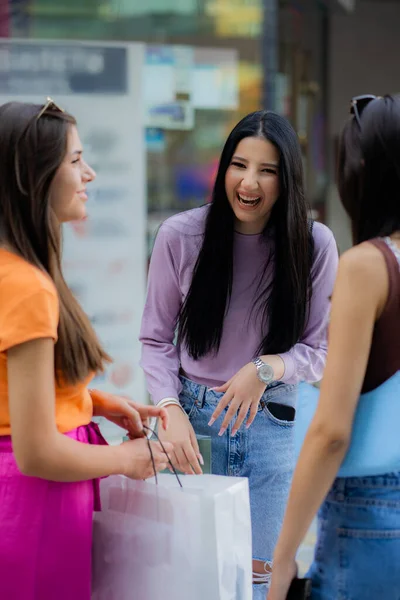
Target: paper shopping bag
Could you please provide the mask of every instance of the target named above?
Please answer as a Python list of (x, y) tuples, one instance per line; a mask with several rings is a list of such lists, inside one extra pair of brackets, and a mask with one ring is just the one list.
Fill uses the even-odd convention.
[(252, 557), (249, 495), (247, 479), (211, 475), (181, 476), (182, 489), (173, 476), (160, 474), (157, 486), (154, 480), (136, 481), (120, 476), (112, 476), (101, 481), (102, 511), (95, 513), (94, 519), (92, 600), (205, 600), (252, 600)]

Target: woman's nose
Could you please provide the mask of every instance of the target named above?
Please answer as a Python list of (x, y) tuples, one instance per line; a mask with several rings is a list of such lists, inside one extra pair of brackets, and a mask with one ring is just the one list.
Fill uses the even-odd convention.
[(89, 182), (94, 180), (96, 176), (96, 172), (86, 163), (84, 163), (83, 170), (83, 178), (85, 182)]
[(249, 191), (249, 192), (254, 191), (258, 189), (258, 179), (255, 174), (248, 172), (243, 176), (242, 185), (243, 189)]

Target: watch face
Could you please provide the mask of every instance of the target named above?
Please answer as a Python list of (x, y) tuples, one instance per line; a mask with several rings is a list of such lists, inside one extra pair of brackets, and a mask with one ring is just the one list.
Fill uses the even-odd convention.
[(263, 383), (268, 384), (273, 380), (274, 376), (274, 371), (272, 367), (270, 365), (264, 364), (258, 370), (258, 374), (260, 379)]

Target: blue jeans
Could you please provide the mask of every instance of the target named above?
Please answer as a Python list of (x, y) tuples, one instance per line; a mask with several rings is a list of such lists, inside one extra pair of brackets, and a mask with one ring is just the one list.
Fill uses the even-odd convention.
[(336, 480), (319, 512), (317, 541), (314, 560), (309, 573), (313, 580), (312, 600), (400, 600), (400, 473), (382, 476), (361, 478), (341, 478)]
[[(212, 474), (247, 477), (249, 481), (253, 548), (253, 558), (270, 564), (281, 527), (294, 468), (293, 427), (294, 421), (286, 421), (273, 416), (268, 407), (269, 402), (295, 407), (297, 395), (297, 386), (277, 382), (267, 388), (262, 398), (256, 418), (248, 431), (243, 424), (234, 438), (230, 435), (232, 424), (222, 438), (218, 436), (224, 413), (212, 427), (207, 426), (210, 418), (223, 394), (211, 391), (205, 386), (181, 377), (183, 388), (180, 397), (181, 404), (188, 415), (196, 434), (212, 436)], [(265, 600), (268, 586), (258, 583), (254, 587), (253, 600)]]

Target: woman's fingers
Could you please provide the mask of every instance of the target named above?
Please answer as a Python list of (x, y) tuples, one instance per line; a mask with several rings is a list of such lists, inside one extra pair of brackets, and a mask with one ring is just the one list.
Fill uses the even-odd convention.
[(251, 405), (252, 404), (250, 400), (241, 403), (240, 409), (232, 430), (232, 436), (235, 435), (240, 428), (246, 417), (249, 411), (249, 409)]
[(204, 466), (204, 460), (201, 454), (197, 438), (193, 429), (192, 427), (189, 435), (190, 437), (190, 441), (196, 456), (201, 466)]
[(174, 459), (172, 462), (175, 468), (183, 473), (190, 474), (195, 474), (187, 458), (183, 448), (183, 443), (178, 443), (180, 444), (175, 444), (174, 451)]
[[(150, 442), (151, 446), (154, 463), (156, 471), (159, 472), (165, 470), (169, 464), (168, 457), (172, 458), (173, 452), (173, 444), (166, 442), (164, 445), (165, 453), (161, 446), (158, 442)], [(153, 463), (150, 457), (151, 468), (154, 472)]]
[(168, 429), (169, 422), (169, 418), (168, 411), (165, 409), (167, 408), (162, 408), (157, 410), (159, 410), (159, 418), (161, 421), (162, 427), (165, 431), (166, 430)]
[(179, 469), (179, 460), (174, 448), (174, 450), (170, 453), (169, 457), (172, 464), (175, 469)]
[(246, 424), (246, 428), (249, 428), (253, 422), (257, 414), (259, 406), (259, 402), (253, 402), (251, 405), (249, 415)]
[(142, 419), (138, 411), (127, 401), (124, 408), (124, 416), (127, 421), (128, 425), (128, 431), (135, 437), (140, 437), (144, 435)]
[(227, 382), (221, 386), (211, 387), (213, 388), (208, 388), (210, 392), (211, 391), (215, 391), (219, 393), (223, 393), (226, 392), (229, 387), (231, 382), (229, 381)]
[(146, 420), (151, 417), (160, 418), (162, 426), (165, 431), (168, 427), (169, 420), (168, 411), (164, 408), (160, 408), (156, 406), (144, 406), (143, 409), (139, 411), (141, 415), (142, 420)]
[(183, 449), (186, 457), (187, 462), (190, 466), (192, 470), (195, 474), (200, 475), (203, 473), (200, 465), (198, 457), (191, 443), (186, 443)]
[(127, 416), (132, 415), (132, 410), (136, 411), (141, 423), (148, 425), (148, 420), (151, 418), (159, 418), (161, 421), (162, 427), (165, 431), (168, 427), (169, 422), (169, 418), (168, 411), (164, 408), (159, 408), (158, 406), (148, 405), (143, 405), (128, 399), (121, 397), (116, 397), (122, 403), (124, 414)]
[(178, 458), (178, 468), (182, 473), (193, 475), (194, 471), (186, 455), (186, 453), (183, 446), (178, 447), (175, 452)]
[(233, 398), (231, 402), (228, 410), (223, 421), (218, 435), (221, 436), (223, 435), (239, 409), (241, 402), (239, 399)]
[(218, 404), (208, 424), (210, 427), (216, 421), (231, 401), (234, 395), (234, 392), (228, 390), (221, 399)]
[[(202, 471), (196, 451), (190, 442), (185, 443), (175, 443), (173, 451), (169, 453), (171, 462), (175, 468), (183, 473), (192, 475), (197, 474), (202, 474)], [(199, 452), (199, 456), (201, 456)]]

